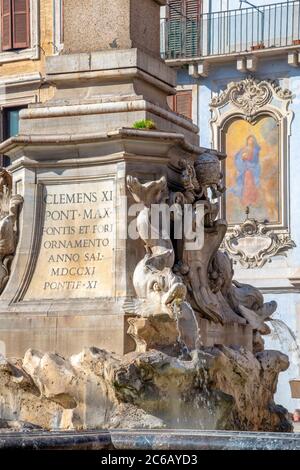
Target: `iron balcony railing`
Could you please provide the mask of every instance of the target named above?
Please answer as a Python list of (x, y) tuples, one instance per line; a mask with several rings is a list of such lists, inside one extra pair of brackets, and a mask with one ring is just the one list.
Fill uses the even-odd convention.
[(300, 45), (300, 0), (253, 7), (203, 14), (198, 18), (183, 17), (175, 20), (167, 20), (163, 22), (161, 34), (162, 42), (162, 56), (166, 59), (172, 59), (217, 56), (227, 54), (236, 54), (254, 51), (260, 49), (267, 49)]

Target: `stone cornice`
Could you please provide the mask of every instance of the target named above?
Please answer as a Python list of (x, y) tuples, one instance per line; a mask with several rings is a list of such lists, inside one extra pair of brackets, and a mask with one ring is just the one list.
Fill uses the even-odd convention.
[(15, 87), (27, 85), (34, 85), (38, 86), (39, 85), (43, 82), (43, 78), (40, 72), (35, 72), (31, 73), (19, 75), (4, 77), (0, 79), (0, 87), (4, 87), (8, 88), (11, 87)]
[(118, 49), (86, 53), (75, 53), (66, 55), (54, 56), (46, 58), (46, 78), (53, 82), (79, 77), (88, 79), (94, 73), (98, 80), (102, 73), (104, 78), (110, 75), (119, 74), (123, 70), (137, 69), (142, 71), (171, 86), (176, 86), (176, 73), (171, 69), (160, 59), (152, 56), (136, 48), (119, 50)]
[[(34, 136), (22, 135), (12, 137), (0, 145), (0, 152), (8, 154), (16, 154), (19, 148), (21, 150), (20, 157), (22, 157), (22, 152), (26, 153), (25, 149), (38, 149), (38, 147), (43, 147), (45, 153), (47, 146), (51, 148), (56, 147), (72, 148), (77, 146), (98, 144), (109, 145), (119, 142), (123, 142), (126, 149), (126, 142), (129, 146), (132, 142), (137, 143), (152, 142), (151, 148), (154, 155), (154, 144), (160, 148), (156, 158), (166, 158), (161, 147), (171, 148), (177, 145), (185, 152), (189, 153), (195, 156), (207, 152), (212, 152), (205, 148), (191, 144), (188, 142), (183, 134), (122, 128), (108, 133), (65, 135), (38, 135)], [(47, 161), (37, 161), (33, 158), (19, 158), (11, 167), (12, 172), (21, 165), (30, 166), (36, 166), (47, 165)], [(79, 157), (73, 160), (75, 165), (80, 160), (85, 164), (93, 164), (97, 161), (103, 161), (106, 157), (100, 156), (101, 157), (91, 158)], [(119, 160), (123, 160), (127, 158), (120, 150), (115, 156), (109, 155), (108, 160), (115, 158)], [(221, 161), (226, 156), (222, 153), (213, 152), (217, 154)], [(57, 164), (64, 165), (62, 157)], [(72, 159), (68, 158), (68, 166)], [(134, 158), (129, 155), (128, 158)], [(143, 157), (139, 156), (140, 160)]]
[(108, 114), (124, 112), (141, 111), (147, 111), (164, 118), (171, 122), (184, 128), (194, 133), (198, 133), (198, 127), (195, 125), (188, 119), (180, 115), (162, 108), (159, 106), (142, 99), (135, 99), (137, 100), (86, 104), (78, 105), (29, 108), (21, 111), (22, 120), (31, 119), (53, 118), (78, 116), (98, 114)]
[(89, 81), (90, 83), (95, 82), (99, 83), (115, 80), (119, 80), (117, 81), (128, 79), (132, 80), (136, 79), (140, 79), (164, 91), (169, 95), (175, 94), (175, 90), (173, 86), (162, 80), (136, 67), (130, 67), (118, 70), (116, 69), (96, 71), (66, 73), (62, 74), (47, 76), (47, 80), (50, 84), (54, 84), (58, 86), (63, 86), (77, 83), (81, 81)]

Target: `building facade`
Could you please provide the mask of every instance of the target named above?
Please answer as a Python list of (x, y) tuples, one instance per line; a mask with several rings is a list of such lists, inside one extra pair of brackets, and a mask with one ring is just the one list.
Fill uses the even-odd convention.
[[(51, 94), (51, 86), (45, 82), (45, 58), (50, 55), (58, 54), (62, 45), (62, 0), (1, 0), (0, 45), (0, 108), (1, 112), (0, 129), (0, 136), (1, 142), (18, 133), (19, 112), (33, 103), (45, 101)], [(0, 163), (5, 166), (10, 162), (3, 154)]]
[(168, 64), (176, 69), (178, 77), (177, 97), (171, 99), (169, 105), (178, 112), (191, 118), (200, 127), (200, 145), (219, 149), (229, 155), (223, 167), (227, 191), (221, 210), (229, 223), (228, 233), (224, 247), (233, 259), (237, 278), (245, 283), (253, 284), (261, 289), (268, 299), (275, 299), (279, 305), (276, 320), (272, 325), (272, 333), (267, 340), (269, 348), (279, 348), (289, 355), (291, 363), (289, 371), (281, 376), (278, 391), (278, 400), (292, 412), (300, 406), (299, 401), (291, 399), (289, 380), (300, 375), (300, 346), (300, 212), (299, 208), (300, 188), (298, 177), (300, 168), (299, 151), (300, 107), (300, 1), (286, 1), (254, 0), (250, 2), (235, 0), (218, 1), (202, 0), (170, 0), (168, 6), (162, 12), (162, 53)]

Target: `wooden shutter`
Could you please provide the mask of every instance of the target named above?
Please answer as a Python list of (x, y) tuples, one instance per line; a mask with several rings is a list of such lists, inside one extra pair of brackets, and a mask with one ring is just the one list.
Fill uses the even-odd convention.
[(176, 94), (176, 112), (190, 119), (192, 119), (192, 93), (191, 89), (186, 91), (181, 91)]
[(12, 15), (11, 0), (1, 0), (1, 20), (2, 18), (1, 36), (2, 50), (4, 51), (12, 49)]
[(171, 109), (179, 114), (180, 114), (190, 119), (192, 119), (192, 91), (190, 90), (186, 90), (182, 91), (178, 91), (176, 95), (168, 97), (168, 103)]
[(200, 17), (202, 9), (202, 0), (169, 0), (168, 4), (169, 6), (169, 41), (168, 48), (174, 58), (179, 57), (192, 57), (198, 55), (200, 50)]
[(182, 55), (183, 51), (183, 34), (184, 19), (182, 15), (183, 9), (183, 5), (182, 0), (170, 0), (168, 3), (169, 7), (168, 30), (168, 50), (173, 58), (177, 57)]
[(202, 0), (185, 0), (185, 15), (187, 19), (186, 24), (185, 42), (186, 56), (189, 57), (194, 57), (200, 55), (200, 17), (202, 5)]
[(13, 36), (13, 49), (19, 49), (28, 48), (30, 45), (30, 0), (12, 0)]
[(190, 18), (196, 18), (200, 16), (202, 8), (202, 0), (185, 0), (185, 15)]

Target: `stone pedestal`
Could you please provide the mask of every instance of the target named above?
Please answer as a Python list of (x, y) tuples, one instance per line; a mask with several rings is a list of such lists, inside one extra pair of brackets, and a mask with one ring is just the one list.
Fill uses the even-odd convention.
[(130, 129), (121, 129), (97, 135), (59, 135), (61, 120), (55, 119), (57, 126), (57, 135), (23, 135), (11, 140), (9, 152), (13, 160), (11, 168), (15, 191), (24, 196), (24, 205), (20, 217), (19, 242), (9, 282), (1, 297), (0, 304), (1, 319), (0, 326), (0, 340), (5, 343), (6, 356), (21, 356), (30, 347), (46, 351), (56, 351), (67, 356), (91, 344), (122, 354), (134, 349), (134, 343), (127, 334), (128, 327), (123, 303), (135, 296), (132, 278), (137, 261), (143, 257), (144, 247), (140, 240), (125, 240), (119, 237), (124, 225), (121, 199), (126, 193), (126, 175), (133, 174), (146, 181), (165, 176), (176, 186), (177, 174), (174, 168), (177, 158), (191, 152), (191, 147), (181, 134), (156, 131), (137, 131)]
[[(120, 233), (124, 227), (124, 218), (121, 211), (122, 197), (127, 194), (126, 177), (130, 174), (147, 181), (166, 176), (171, 186), (179, 187), (178, 161), (189, 156), (193, 158), (204, 150), (197, 147), (198, 129), (189, 120), (174, 113), (168, 107), (166, 97), (174, 92), (175, 73), (159, 59), (159, 6), (165, 2), (154, 0), (116, 0), (108, 2), (102, 0), (72, 1), (66, 0), (64, 21), (65, 39), (63, 55), (48, 58), (46, 79), (57, 88), (54, 96), (48, 103), (35, 105), (21, 112), (20, 134), (1, 145), (1, 151), (11, 156), (14, 193), (24, 196), (24, 203), (19, 222), (19, 241), (12, 267), (10, 279), (0, 299), (0, 349), (8, 356), (22, 356), (29, 347), (70, 355), (83, 347), (93, 345), (122, 354), (134, 349), (134, 343), (127, 334), (128, 326), (123, 303), (135, 296), (132, 279), (136, 264), (143, 256), (143, 242), (122, 239)], [(142, 119), (153, 119), (157, 130), (134, 130), (133, 123)]]

